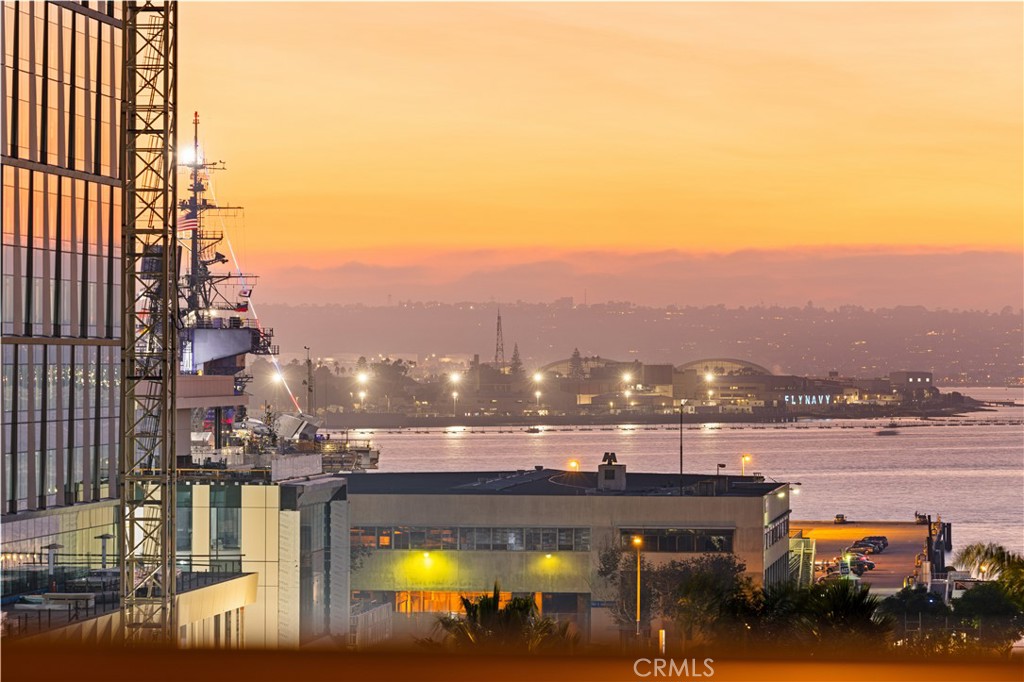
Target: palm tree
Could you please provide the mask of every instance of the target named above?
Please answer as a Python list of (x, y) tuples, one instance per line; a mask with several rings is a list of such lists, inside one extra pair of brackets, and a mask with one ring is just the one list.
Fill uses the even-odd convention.
[(783, 646), (797, 648), (806, 648), (813, 640), (814, 628), (811, 623), (809, 602), (813, 593), (810, 589), (798, 586), (791, 581), (753, 591), (748, 602), (752, 607), (748, 622), (757, 642), (775, 647)]
[(821, 648), (838, 650), (842, 648), (853, 650), (866, 647), (884, 647), (888, 632), (893, 628), (893, 618), (879, 610), (880, 601), (865, 587), (848, 580), (835, 580), (813, 587), (807, 603), (807, 617), (811, 633)]
[(1024, 557), (995, 543), (977, 543), (966, 546), (958, 552), (953, 563), (962, 570), (968, 570), (974, 575), (983, 579), (995, 579), (1007, 572), (1019, 571), (1024, 563)]
[(999, 580), (1007, 594), (1024, 606), (1024, 556), (995, 543), (977, 543), (966, 546), (958, 552), (953, 564), (962, 570), (970, 571), (973, 576), (986, 580)]
[(420, 644), (431, 647), (442, 646), (457, 650), (480, 651), (484, 650), (525, 652), (529, 653), (573, 651), (580, 638), (568, 622), (558, 623), (549, 617), (540, 617), (534, 601), (527, 597), (514, 597), (501, 607), (499, 587), (495, 582), (493, 593), (474, 599), (461, 597), (464, 616), (446, 615), (438, 618), (436, 629), (442, 635), (440, 643), (431, 638), (419, 640)]

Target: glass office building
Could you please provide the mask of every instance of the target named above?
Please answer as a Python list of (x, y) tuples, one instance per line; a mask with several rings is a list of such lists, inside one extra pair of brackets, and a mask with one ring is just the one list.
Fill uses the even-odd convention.
[(115, 515), (119, 400), (121, 187), (119, 168), (122, 50), (121, 5), (113, 2), (3, 2), (2, 293), (2, 465), (0, 471), (5, 551), (35, 552), (46, 541), (62, 543), (65, 553), (100, 551), (97, 535), (111, 530)]

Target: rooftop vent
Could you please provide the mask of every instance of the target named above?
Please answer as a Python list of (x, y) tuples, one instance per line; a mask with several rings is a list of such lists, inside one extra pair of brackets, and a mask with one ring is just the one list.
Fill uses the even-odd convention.
[(597, 487), (599, 491), (624, 491), (626, 488), (626, 469), (625, 465), (617, 464), (615, 453), (611, 452), (604, 453), (603, 462), (598, 468), (598, 476)]

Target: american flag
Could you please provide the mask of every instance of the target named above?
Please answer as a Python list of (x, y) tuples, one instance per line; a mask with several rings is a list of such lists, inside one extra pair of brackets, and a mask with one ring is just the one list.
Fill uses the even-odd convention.
[(179, 217), (177, 228), (179, 231), (192, 230), (196, 230), (198, 227), (198, 220), (194, 217)]

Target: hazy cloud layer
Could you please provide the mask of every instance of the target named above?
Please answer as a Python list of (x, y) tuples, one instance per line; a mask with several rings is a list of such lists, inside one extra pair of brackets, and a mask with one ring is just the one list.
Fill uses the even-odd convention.
[(1020, 253), (992, 252), (931, 253), (919, 254), (809, 250), (794, 252), (747, 251), (718, 255), (698, 255), (675, 252), (628, 254), (580, 251), (554, 255), (499, 252), (449, 252), (424, 255), (419, 263), (391, 266), (354, 260), (326, 268), (260, 266), (261, 281), (257, 300), (278, 303), (359, 303), (379, 305), (401, 301), (507, 301), (546, 302), (569, 296), (577, 302), (629, 301), (645, 305), (802, 305), (809, 301), (824, 307), (848, 304), (867, 306), (922, 305), (933, 308), (998, 310), (1007, 305), (1018, 309), (1024, 299), (1024, 262)]

